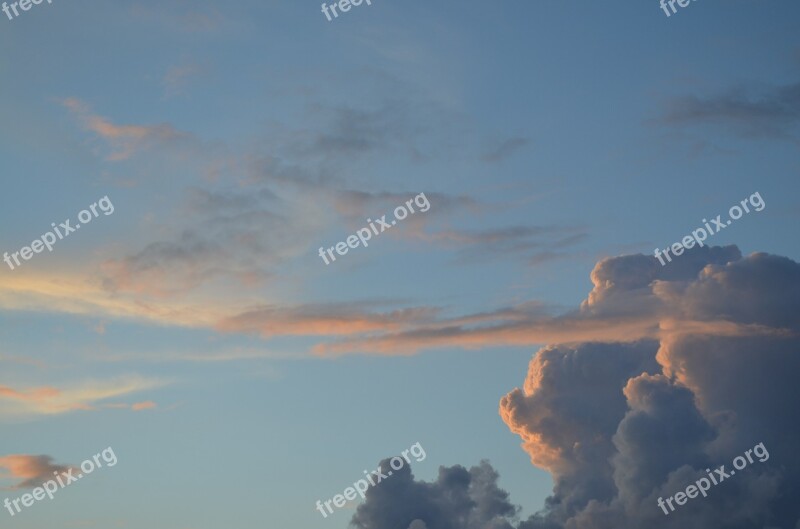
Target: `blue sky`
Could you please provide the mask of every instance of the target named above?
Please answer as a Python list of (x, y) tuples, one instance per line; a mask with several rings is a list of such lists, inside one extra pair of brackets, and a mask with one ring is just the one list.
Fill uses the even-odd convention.
[[(800, 248), (790, 229), (798, 220), (799, 7), (793, 2), (698, 1), (667, 18), (656, 2), (416, 2), (372, 0), (328, 23), (317, 2), (65, 2), (53, 0), (9, 20), (0, 14), (0, 155), (3, 163), (0, 251), (12, 253), (105, 196), (115, 208), (19, 267), (0, 271), (0, 456), (49, 455), (57, 464), (74, 465), (112, 445), (120, 462), (3, 522), (4, 527), (249, 528), (259, 524), (289, 528), (348, 527), (355, 503), (324, 520), (313, 505), (338, 493), (382, 460), (420, 441), (428, 458), (412, 466), (417, 480), (434, 480), (440, 466), (475, 465), (487, 458), (500, 475), (499, 483), (526, 517), (542, 508), (558, 471), (537, 463), (536, 448), (524, 448), (497, 408), (502, 398), (525, 382), (528, 363), (540, 347), (556, 343), (655, 338), (648, 332), (606, 322), (589, 330), (564, 323), (600, 285), (589, 276), (605, 260), (666, 247), (757, 191), (767, 207), (742, 217), (709, 242), (797, 260)], [(326, 267), (317, 253), (422, 192), (432, 205)], [(20, 475), (0, 470), (0, 485), (15, 498)]]

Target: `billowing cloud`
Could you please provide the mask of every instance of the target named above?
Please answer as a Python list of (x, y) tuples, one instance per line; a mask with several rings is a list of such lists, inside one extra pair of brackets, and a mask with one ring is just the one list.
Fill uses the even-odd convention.
[[(759, 253), (744, 257), (714, 255), (713, 250), (705, 254), (708, 263), (685, 261), (686, 266), (654, 270), (644, 258), (629, 256), (599, 262), (592, 275), (596, 287), (581, 309), (602, 318), (606, 313), (623, 318), (648, 313), (662, 321), (657, 338), (627, 344), (617, 341), (544, 347), (533, 357), (524, 387), (510, 392), (500, 403), (500, 414), (511, 430), (520, 436), (533, 464), (551, 471), (556, 485), (540, 516), (527, 522), (525, 529), (554, 528), (585, 529), (794, 527), (800, 520), (800, 511), (792, 500), (800, 490), (800, 458), (794, 456), (800, 412), (785, 403), (797, 401), (795, 374), (800, 365), (798, 353), (800, 321), (800, 265), (788, 259)], [(762, 441), (772, 457), (766, 461), (753, 463), (719, 486), (667, 515), (657, 506), (658, 497), (669, 498), (706, 474), (705, 469), (725, 464), (729, 470), (733, 459)]]
[[(798, 433), (796, 374), (800, 366), (800, 264), (787, 258), (759, 253), (742, 258), (735, 246), (690, 252), (663, 268), (651, 257), (639, 255), (616, 257), (599, 262), (592, 273), (593, 290), (577, 311), (549, 320), (536, 310), (516, 314), (519, 319), (494, 331), (494, 340), (558, 338), (558, 342), (541, 348), (531, 360), (524, 386), (510, 392), (500, 402), (499, 413), (512, 432), (520, 436), (532, 463), (552, 473), (555, 488), (540, 513), (519, 521), (506, 493), (496, 488), (496, 475), (487, 464), (468, 471), (460, 467), (442, 469), (437, 483), (417, 483), (408, 475), (371, 491), (351, 522), (359, 529), (452, 529), (470, 527), (517, 529), (771, 529), (800, 527), (800, 510), (795, 500), (800, 488), (800, 459), (795, 455)], [(672, 497), (722, 465), (730, 472), (734, 458), (761, 444), (766, 451), (718, 485), (666, 515), (657, 502)], [(478, 321), (461, 321), (441, 342), (488, 339), (485, 329), (471, 329)], [(392, 335), (392, 339), (429, 346), (437, 343), (436, 332)], [(476, 489), (478, 480), (491, 485)]]
[(478, 322), (468, 316), (428, 321), (413, 328), (397, 332), (380, 333), (323, 343), (315, 346), (314, 353), (321, 355), (337, 355), (357, 352), (379, 354), (405, 354), (431, 348), (456, 347), (470, 349), (498, 346), (519, 346), (545, 344), (565, 344), (592, 341), (620, 341), (629, 342), (645, 339), (656, 339), (684, 331), (730, 336), (784, 335), (787, 331), (783, 326), (773, 326), (760, 321), (737, 321), (710, 311), (700, 317), (673, 299), (676, 294), (666, 285), (680, 285), (696, 276), (708, 265), (718, 265), (741, 259), (741, 252), (734, 246), (723, 247), (696, 247), (686, 252), (674, 263), (662, 267), (653, 256), (631, 255), (603, 260), (595, 268), (591, 275), (594, 288), (578, 310), (555, 316), (537, 307), (532, 311), (531, 306), (500, 310), (486, 314)]
[[(359, 506), (350, 524), (357, 529), (512, 529), (511, 522), (519, 509), (509, 502), (507, 493), (497, 486), (498, 475), (487, 461), (468, 469), (461, 466), (440, 467), (437, 480), (431, 483), (415, 480), (408, 465), (404, 466), (389, 477), (367, 490), (365, 502)], [(389, 459), (380, 462), (383, 474), (390, 471)]]

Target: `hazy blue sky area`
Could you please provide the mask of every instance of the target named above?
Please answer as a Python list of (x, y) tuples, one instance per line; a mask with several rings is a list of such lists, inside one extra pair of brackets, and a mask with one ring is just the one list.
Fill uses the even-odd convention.
[[(800, 325), (800, 243), (794, 231), (800, 217), (800, 4), (789, 0), (697, 0), (668, 17), (656, 1), (618, 2), (511, 0), (500, 2), (371, 0), (328, 22), (318, 2), (167, 0), (158, 2), (52, 0), (10, 19), (0, 11), (0, 253), (13, 254), (104, 197), (113, 207), (19, 265), (0, 264), (0, 500), (18, 498), (63, 469), (112, 447), (119, 464), (102, 468), (14, 515), (0, 508), (0, 528), (283, 529), (799, 529), (800, 509), (790, 502), (800, 493), (796, 379)], [(771, 455), (666, 515), (657, 504), (761, 441)], [(323, 519), (316, 507), (417, 442), (427, 454), (366, 493)], [(326, 265), (319, 254), (421, 194), (429, 203), (392, 227)], [(719, 216), (726, 227), (663, 266), (652, 256)], [(727, 225), (730, 207), (749, 199), (750, 212)]]

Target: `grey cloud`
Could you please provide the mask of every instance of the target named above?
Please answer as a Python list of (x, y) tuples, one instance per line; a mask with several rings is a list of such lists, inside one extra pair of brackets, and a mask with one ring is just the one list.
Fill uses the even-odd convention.
[(257, 188), (248, 192), (215, 192), (194, 189), (190, 192), (185, 209), (192, 226), (170, 237), (149, 244), (137, 252), (122, 258), (108, 261), (103, 264), (103, 283), (105, 288), (112, 291), (130, 291), (162, 296), (182, 293), (196, 288), (217, 277), (231, 277), (243, 284), (250, 284), (268, 279), (275, 267), (304, 250), (304, 242), (312, 228), (305, 218), (289, 214), (291, 206), (265, 188)]
[[(599, 261), (591, 275), (595, 288), (579, 310), (539, 326), (561, 326), (566, 320), (590, 317), (618, 326), (617, 337), (603, 341), (574, 339), (572, 345), (550, 345), (539, 350), (531, 360), (524, 385), (501, 399), (499, 413), (535, 464), (551, 472), (555, 486), (542, 511), (520, 522), (506, 492), (496, 488), (496, 474), (485, 464), (481, 467), (485, 491), (478, 494), (475, 477), (459, 466), (443, 469), (436, 484), (419, 483), (408, 477), (375, 492), (359, 509), (352, 523), (358, 529), (407, 529), (412, 523), (432, 529), (486, 527), (528, 529), (769, 529), (797, 527), (800, 511), (795, 499), (800, 491), (800, 458), (796, 454), (800, 417), (797, 406), (800, 334), (800, 265), (788, 258), (758, 253), (742, 257), (735, 246), (687, 252), (681, 266), (660, 267), (651, 256), (625, 256)], [(732, 467), (732, 460), (762, 441), (771, 455), (766, 462), (755, 461), (712, 489), (666, 516), (657, 504), (658, 497), (669, 498), (706, 474), (706, 468)], [(639, 318), (652, 319), (661, 327), (653, 338), (636, 340), (622, 332), (624, 322)], [(751, 326), (770, 332), (730, 332), (726, 325)], [(449, 328), (427, 328), (427, 334), (455, 332)]]
[[(392, 476), (367, 490), (366, 501), (357, 510), (350, 523), (357, 529), (514, 529), (512, 524), (518, 508), (509, 502), (507, 492), (497, 486), (498, 475), (488, 462), (484, 461), (468, 470), (460, 465), (449, 467), (440, 467), (437, 480), (429, 483), (415, 480), (407, 464), (399, 471), (394, 471)], [(390, 468), (388, 459), (380, 462), (384, 473)]]
[(527, 138), (515, 137), (504, 141), (492, 149), (484, 153), (480, 158), (485, 162), (492, 163), (502, 161), (530, 143)]
[(558, 250), (574, 246), (588, 239), (588, 234), (580, 228), (568, 226), (525, 226), (519, 225), (480, 231), (452, 230), (435, 231), (418, 235), (421, 239), (443, 245), (457, 248), (463, 259), (468, 258), (472, 261), (479, 259), (496, 259), (498, 255), (519, 257), (533, 264), (544, 262), (553, 258), (567, 256), (567, 252), (555, 252)]
[(331, 107), (316, 105), (310, 106), (310, 111), (321, 124), (316, 130), (295, 132), (288, 152), (303, 157), (317, 157), (325, 160), (346, 159), (351, 163), (359, 157), (377, 153), (395, 153), (403, 155), (412, 161), (428, 160), (432, 153), (448, 144), (450, 135), (461, 133), (456, 129), (450, 130), (448, 113), (439, 105), (420, 99), (412, 99), (403, 94), (396, 94), (396, 97), (389, 97), (377, 104), (364, 104), (358, 107), (346, 105)]
[[(520, 526), (525, 529), (549, 527), (562, 529), (709, 528), (743, 529), (795, 526), (800, 512), (793, 499), (800, 488), (800, 458), (794, 455), (800, 414), (795, 407), (782, 404), (798, 400), (796, 373), (800, 366), (798, 351), (800, 264), (782, 257), (757, 253), (741, 259), (735, 246), (695, 252), (682, 267), (654, 267), (645, 256), (626, 256), (599, 262), (592, 275), (596, 287), (583, 307), (596, 315), (652, 312), (658, 318), (684, 317), (684, 325), (664, 326), (659, 340), (638, 345), (640, 366), (629, 368), (621, 354), (632, 346), (619, 342), (543, 348), (533, 357), (524, 389), (516, 389), (503, 399), (499, 410), (508, 426), (523, 439), (523, 445), (535, 464), (550, 469), (556, 483), (542, 513)], [(706, 468), (730, 465), (733, 458), (763, 441), (772, 456), (766, 463), (753, 463), (702, 498), (697, 498), (666, 517), (656, 503), (659, 497), (668, 498), (703, 476)], [(700, 324), (714, 321), (765, 326), (786, 332), (751, 335), (721, 335)], [(603, 370), (591, 362), (592, 352), (605, 360)], [(572, 373), (586, 374), (587, 380), (576, 379)]]
[(687, 96), (673, 99), (668, 104), (661, 121), (667, 124), (679, 125), (707, 123), (730, 126), (741, 135), (747, 137), (789, 137), (800, 120), (800, 83), (767, 88), (756, 91), (742, 88), (736, 88), (723, 93), (707, 97)]
[(423, 189), (414, 191), (402, 192), (370, 192), (348, 189), (334, 192), (333, 199), (334, 206), (338, 212), (346, 218), (361, 221), (368, 217), (374, 217), (383, 213), (390, 213), (398, 206), (413, 198), (422, 191), (431, 203), (431, 207), (423, 216), (415, 217), (409, 217), (404, 223), (433, 216), (437, 216), (468, 211), (474, 213), (483, 209), (479, 202), (472, 198), (465, 195), (454, 195), (428, 191)]

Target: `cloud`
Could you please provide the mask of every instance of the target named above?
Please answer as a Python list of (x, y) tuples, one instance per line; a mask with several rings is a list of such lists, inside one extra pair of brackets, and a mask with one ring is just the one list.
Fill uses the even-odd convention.
[[(468, 470), (462, 466), (440, 467), (437, 480), (429, 483), (415, 480), (408, 465), (393, 473), (388, 479), (367, 490), (365, 503), (359, 505), (350, 525), (358, 529), (512, 529), (511, 522), (519, 509), (508, 501), (508, 494), (497, 486), (498, 475), (488, 462), (484, 461)], [(390, 470), (389, 459), (380, 462), (382, 471), (385, 475)]]
[[(232, 191), (191, 188), (185, 200), (179, 226), (189, 226), (174, 234), (174, 226), (165, 227), (163, 238), (125, 256), (108, 260), (102, 264), (103, 287), (111, 293), (128, 293), (165, 299), (196, 291), (214, 282), (227, 281), (235, 286), (250, 288), (273, 278), (278, 267), (298, 257), (307, 256), (310, 248), (318, 248), (320, 233), (329, 228), (330, 223), (342, 219), (352, 229), (363, 226), (367, 218), (376, 218), (415, 197), (418, 193), (339, 191), (327, 189), (317, 184), (315, 190), (305, 189), (300, 194), (290, 191), (279, 181)], [(472, 198), (433, 192), (425, 195), (431, 204), (430, 210), (410, 216), (404, 224), (401, 236), (426, 242), (437, 242), (420, 235), (431, 215), (445, 215), (480, 207)], [(339, 218), (324, 215), (320, 204), (330, 204)]]
[(487, 347), (574, 343), (588, 341), (632, 341), (658, 338), (675, 327), (689, 329), (694, 332), (733, 336), (782, 334), (784, 330), (756, 322), (740, 323), (709, 315), (705, 320), (699, 321), (686, 314), (678, 304), (668, 302), (669, 291), (662, 287), (667, 280), (688, 280), (694, 277), (710, 263), (724, 263), (740, 258), (741, 254), (735, 246), (723, 247), (694, 247), (669, 266), (662, 267), (653, 256), (633, 255), (603, 260), (596, 266), (591, 275), (594, 288), (578, 310), (559, 315), (552, 315), (537, 305), (527, 305), (485, 313), (479, 322), (473, 321), (468, 315), (449, 319), (431, 320), (406, 330), (339, 340), (316, 345), (313, 350), (318, 355), (338, 355), (352, 353), (393, 354), (409, 354), (426, 349), (452, 347), (475, 349)]
[[(786, 331), (761, 322), (743, 323), (715, 317), (699, 320), (668, 298), (677, 295), (665, 286), (668, 280), (693, 278), (709, 263), (722, 263), (741, 258), (736, 247), (693, 248), (664, 268), (653, 257), (641, 255), (627, 256), (602, 261), (591, 274), (595, 287), (579, 310), (558, 314), (538, 303), (525, 303), (480, 313), (446, 316), (447, 307), (404, 307), (384, 309), (374, 302), (289, 305), (277, 302), (252, 307), (217, 295), (214, 290), (180, 299), (179, 295), (210, 278), (230, 275), (232, 268), (225, 272), (214, 270), (215, 256), (205, 263), (196, 262), (203, 245), (182, 247), (156, 246), (131, 258), (115, 261), (116, 268), (106, 268), (103, 286), (64, 273), (56, 282), (22, 274), (13, 281), (0, 279), (0, 307), (16, 310), (42, 310), (94, 316), (125, 318), (160, 324), (211, 329), (227, 333), (257, 334), (267, 339), (277, 336), (318, 337), (311, 346), (303, 346), (309, 353), (322, 356), (350, 354), (407, 355), (434, 348), (478, 348), (621, 340), (629, 342), (647, 338), (656, 339), (678, 328), (717, 335), (736, 336), (780, 335)], [(212, 355), (215, 360), (273, 357), (277, 353), (257, 349)], [(248, 278), (256, 278), (256, 269), (249, 270), (244, 259), (239, 280), (246, 289)], [(173, 359), (206, 360), (206, 354), (191, 355), (179, 354)], [(182, 277), (180, 263), (186, 264)], [(261, 251), (257, 244), (251, 251)]]
[(162, 83), (164, 86), (164, 97), (168, 98), (183, 95), (189, 79), (203, 73), (204, 68), (196, 64), (181, 64), (183, 65), (174, 66), (168, 69), (164, 76)]
[(9, 386), (0, 385), (0, 418), (20, 418), (63, 414), (81, 410), (88, 411), (103, 406), (102, 401), (156, 388), (165, 385), (164, 381), (136, 376), (128, 376), (102, 381), (87, 381), (70, 385), (62, 388), (50, 387), (22, 388), (13, 388)]
[(5, 490), (31, 489), (39, 486), (45, 482), (53, 479), (55, 473), (60, 474), (67, 471), (74, 467), (52, 464), (53, 458), (45, 455), (9, 455), (0, 458), (0, 468), (5, 468), (8, 472), (0, 474), (0, 478), (23, 480), (11, 487)]
[[(478, 259), (496, 259), (498, 255), (522, 258), (533, 264), (556, 258), (556, 250), (568, 248), (588, 239), (588, 234), (580, 228), (564, 226), (530, 226), (519, 225), (480, 231), (450, 230), (418, 234), (418, 238), (441, 246), (458, 248), (462, 257), (460, 261), (467, 259), (472, 262)], [(557, 257), (564, 257), (561, 252)]]
[(390, 214), (397, 207), (412, 199), (421, 192), (425, 192), (425, 196), (432, 206), (423, 216), (409, 217), (405, 222), (432, 216), (428, 214), (441, 215), (456, 213), (463, 213), (466, 209), (471, 213), (478, 212), (485, 208), (477, 200), (465, 195), (454, 195), (423, 190), (403, 192), (368, 192), (357, 190), (344, 189), (335, 191), (333, 197), (333, 205), (336, 211), (345, 218), (361, 222), (367, 217), (372, 217), (384, 213)]
[(174, 297), (195, 290), (216, 280), (230, 279), (240, 286), (251, 286), (269, 280), (276, 266), (307, 251), (306, 243), (317, 224), (315, 217), (298, 214), (296, 204), (285, 201), (266, 188), (245, 191), (215, 191), (192, 189), (185, 202), (183, 221), (189, 226), (177, 233), (169, 234), (124, 257), (108, 260), (102, 264), (103, 286), (107, 291), (117, 293), (124, 292), (162, 298)]
[(529, 144), (529, 140), (527, 138), (515, 137), (504, 141), (492, 149), (484, 153), (481, 158), (484, 162), (495, 163), (504, 160), (522, 148)]
[[(642, 254), (600, 260), (591, 274), (594, 288), (578, 310), (550, 321), (535, 310), (506, 312), (524, 326), (537, 325), (530, 338), (560, 337), (563, 343), (546, 345), (533, 355), (523, 387), (512, 390), (499, 403), (499, 414), (511, 431), (518, 435), (533, 464), (552, 473), (554, 489), (541, 511), (521, 522), (506, 493), (496, 487), (496, 473), (485, 463), (467, 472), (463, 467), (442, 468), (437, 483), (415, 482), (409, 472), (371, 490), (351, 522), (358, 529), (428, 528), (435, 529), (486, 527), (509, 529), (710, 529), (799, 528), (800, 510), (795, 500), (800, 490), (800, 458), (795, 455), (800, 419), (796, 378), (800, 363), (800, 264), (784, 257), (758, 253), (742, 257), (734, 246), (683, 254), (687, 259), (663, 268)], [(657, 498), (669, 498), (722, 464), (730, 471), (733, 459), (762, 442), (770, 455), (764, 462), (757, 461), (665, 517)], [(446, 343), (486, 330), (463, 330), (447, 335)], [(464, 327), (492, 321), (497, 314), (460, 324)], [(580, 328), (588, 323), (606, 326), (606, 336), (597, 328)], [(640, 322), (656, 322), (653, 334)], [(430, 346), (434, 332), (424, 338)]]
[(800, 122), (800, 83), (783, 85), (755, 90), (738, 87), (726, 92), (706, 97), (684, 96), (670, 100), (660, 121), (665, 124), (676, 125), (711, 124), (729, 127), (741, 136), (751, 138), (785, 138), (793, 136), (792, 131)]
[(134, 411), (139, 411), (151, 409), (155, 409), (158, 405), (152, 401), (145, 401), (143, 402), (135, 403), (130, 407)]
[(309, 111), (315, 121), (323, 124), (316, 130), (301, 130), (291, 134), (292, 140), (286, 154), (328, 162), (345, 161), (349, 163), (376, 154), (397, 154), (413, 161), (427, 160), (449, 149), (454, 136), (467, 140), (463, 131), (451, 123), (454, 119), (450, 111), (443, 106), (428, 99), (428, 95), (416, 94), (411, 98), (408, 93), (398, 93), (398, 87), (394, 85), (392, 94), (387, 95), (377, 102), (363, 101), (358, 107), (349, 104), (332, 106), (319, 104), (309, 105)]
[(93, 132), (96, 136), (108, 144), (112, 152), (107, 155), (107, 161), (121, 161), (129, 158), (139, 151), (157, 146), (161, 144), (189, 138), (188, 134), (178, 131), (168, 124), (162, 124), (146, 126), (142, 125), (117, 125), (106, 118), (92, 113), (88, 106), (80, 100), (73, 98), (68, 98), (62, 102), (64, 106), (77, 115), (86, 130)]
[(198, 307), (196, 303), (170, 299), (160, 299), (156, 304), (136, 295), (110, 292), (95, 278), (87, 278), (81, 273), (61, 272), (57, 277), (23, 272), (12, 279), (8, 275), (0, 276), (0, 307), (6, 310), (49, 312), (143, 321), (155, 324), (189, 327), (211, 327), (232, 310), (220, 301)]
[(366, 312), (356, 304), (330, 304), (326, 305), (307, 305), (295, 307), (282, 307), (268, 306), (256, 308), (223, 320), (216, 326), (219, 331), (257, 333), (264, 337), (296, 335), (301, 336), (326, 336), (359, 334), (377, 331), (386, 331), (404, 328), (429, 319), (438, 310), (431, 307), (424, 307), (403, 309), (382, 313)]
[[(646, 260), (632, 255), (599, 262), (592, 275), (596, 287), (581, 309), (599, 316), (609, 312), (617, 317), (647, 312), (662, 319), (680, 316), (681, 321), (663, 321), (657, 338), (625, 343), (616, 340), (544, 347), (532, 359), (524, 387), (510, 392), (500, 403), (500, 415), (512, 431), (520, 436), (533, 464), (551, 471), (556, 485), (541, 514), (525, 523), (525, 529), (550, 528), (630, 529), (639, 528), (794, 527), (800, 518), (800, 511), (790, 499), (800, 491), (800, 459), (793, 455), (800, 411), (783, 403), (797, 400), (795, 374), (800, 365), (798, 353), (800, 322), (800, 264), (783, 257), (757, 253), (744, 258), (722, 259), (718, 250), (693, 255), (683, 268), (653, 272)], [(761, 441), (773, 456), (774, 464), (753, 463), (729, 482), (665, 517), (656, 499), (670, 497), (704, 475), (704, 469), (727, 463)]]
[[(414, 149), (421, 136), (436, 131), (441, 124), (435, 117), (448, 112), (422, 98), (414, 99), (400, 93), (381, 103), (339, 107), (311, 106), (315, 127), (308, 129), (286, 126), (269, 145), (276, 153), (206, 143), (169, 125), (120, 124), (94, 113), (86, 103), (73, 98), (62, 101), (101, 145), (100, 152), (114, 162), (147, 152), (148, 156), (137, 156), (136, 164), (157, 163), (174, 171), (165, 193), (174, 207), (148, 214), (145, 239), (118, 242), (112, 258), (84, 267), (94, 308), (107, 304), (132, 313), (175, 314), (166, 321), (183, 320), (190, 310), (160, 310), (160, 305), (194, 296), (197, 302), (203, 296), (224, 291), (229, 302), (239, 296), (247, 299), (253, 288), (269, 284), (287, 263), (304, 260), (323, 243), (319, 237), (342, 223), (342, 233), (362, 226), (366, 219), (387, 213), (423, 191), (432, 203), (431, 211), (411, 216), (400, 229), (389, 235), (429, 244), (447, 240), (460, 251), (478, 254), (478, 245), (487, 243), (483, 234), (449, 231), (429, 234), (424, 231), (434, 219), (442, 221), (451, 215), (479, 212), (487, 207), (471, 197), (425, 190), (360, 192), (347, 182), (359, 155), (400, 150), (403, 155)], [(98, 277), (110, 300), (98, 300), (94, 290)], [(544, 241), (549, 245), (570, 245), (569, 232), (562, 239)], [(209, 187), (197, 187), (197, 173), (208, 176)], [(514, 244), (508, 235), (505, 242), (496, 241), (493, 252)], [(179, 79), (194, 70), (181, 68), (170, 78)], [(449, 135), (438, 134), (441, 141), (453, 141)], [(535, 241), (521, 240), (519, 244), (539, 244)], [(20, 287), (15, 289), (15, 298), (22, 295)], [(191, 182), (189, 189), (182, 188), (183, 182)], [(203, 308), (201, 316), (215, 309)], [(535, 258), (535, 250), (524, 258)], [(74, 304), (86, 306), (81, 298)], [(137, 170), (137, 164), (125, 169)]]

